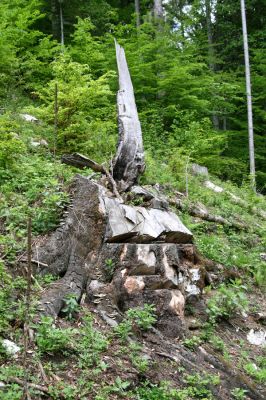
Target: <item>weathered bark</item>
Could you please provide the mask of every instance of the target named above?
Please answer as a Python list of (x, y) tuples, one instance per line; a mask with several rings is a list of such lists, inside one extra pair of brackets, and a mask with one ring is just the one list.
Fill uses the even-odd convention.
[[(110, 302), (113, 308), (119, 307), (123, 309), (133, 302), (137, 304), (144, 303), (148, 301), (155, 303), (157, 294), (165, 306), (162, 308), (167, 313), (171, 311), (175, 315), (182, 316), (185, 298), (192, 293), (199, 294), (202, 286), (202, 273), (195, 261), (194, 247), (191, 243), (192, 235), (189, 231), (173, 213), (165, 210), (153, 209), (148, 209), (121, 204), (119, 200), (110, 196), (110, 192), (100, 185), (84, 177), (78, 176), (74, 182), (73, 191), (74, 200), (64, 224), (57, 229), (48, 239), (45, 245), (35, 251), (34, 258), (37, 262), (39, 273), (52, 273), (62, 277), (43, 294), (39, 310), (45, 314), (56, 316), (64, 305), (64, 300), (68, 294), (74, 294), (78, 300), (87, 286), (90, 293), (90, 279), (95, 280), (95, 276), (102, 276), (100, 287), (103, 293), (102, 283), (105, 282), (106, 260), (112, 260), (112, 265), (116, 270), (112, 286)], [(134, 287), (139, 284), (144, 291), (135, 291)], [(102, 311), (107, 312), (105, 307)]]
[(104, 204), (108, 214), (108, 221), (106, 231), (106, 241), (111, 242), (125, 242), (123, 241), (138, 243), (162, 242), (173, 243), (191, 243), (193, 237), (191, 232), (185, 227), (177, 216), (172, 212), (155, 208), (149, 209), (142, 207), (131, 206), (122, 204), (115, 199), (112, 199), (108, 197), (103, 197)]
[(141, 128), (136, 106), (133, 88), (126, 60), (124, 49), (116, 42), (116, 54), (119, 77), (119, 90), (117, 96), (118, 115), (119, 137), (117, 153), (113, 161), (113, 177), (117, 182), (120, 190), (125, 191), (129, 189), (137, 180), (140, 174), (144, 171), (145, 167)]
[(69, 209), (69, 213), (63, 226), (59, 227), (48, 239), (45, 245), (40, 248), (35, 250), (34, 259), (41, 262), (38, 273), (51, 273), (63, 277), (53, 284), (44, 294), (41, 301), (40, 309), (44, 314), (57, 315), (63, 306), (65, 297), (71, 293), (76, 295), (78, 300), (87, 282), (89, 270), (93, 259), (99, 250), (105, 233), (104, 214), (100, 207), (99, 195), (102, 189), (101, 186), (94, 183), (83, 177), (79, 176), (74, 182), (73, 193), (74, 198), (72, 208)]

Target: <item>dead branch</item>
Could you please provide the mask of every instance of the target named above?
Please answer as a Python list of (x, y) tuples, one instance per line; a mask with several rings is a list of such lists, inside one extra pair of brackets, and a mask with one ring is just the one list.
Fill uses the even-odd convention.
[(103, 165), (96, 162), (79, 153), (72, 153), (74, 154), (69, 154), (63, 155), (61, 159), (63, 163), (74, 166), (81, 169), (86, 168), (90, 168), (95, 172), (101, 173), (105, 175), (106, 175), (107, 178), (112, 187), (113, 192), (116, 197), (121, 200), (123, 200), (122, 199), (117, 189), (117, 186), (115, 181), (112, 176), (109, 172)]

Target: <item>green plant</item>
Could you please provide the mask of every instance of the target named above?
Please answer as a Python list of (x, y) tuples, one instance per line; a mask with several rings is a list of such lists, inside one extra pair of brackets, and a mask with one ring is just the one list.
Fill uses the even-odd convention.
[[(21, 400), (21, 399), (23, 395), (23, 388), (19, 385), (15, 383), (7, 383), (5, 387), (0, 389), (0, 398), (4, 400)], [(19, 366), (10, 364), (5, 366), (5, 364), (0, 367), (0, 381), (7, 382), (9, 381), (9, 377), (16, 377), (22, 379), (23, 379), (24, 374), (24, 370)]]
[(147, 380), (139, 387), (135, 391), (136, 399), (139, 400), (185, 400), (189, 399), (191, 394), (189, 390), (185, 388), (186, 389), (177, 390), (171, 387), (169, 382), (162, 381), (160, 384), (153, 384)]
[(114, 328), (114, 333), (124, 341), (128, 340), (128, 336), (132, 335), (133, 331), (133, 327), (137, 327), (142, 330), (146, 331), (146, 330), (150, 329), (157, 319), (155, 313), (155, 306), (151, 304), (144, 304), (143, 308), (138, 307), (129, 309), (126, 313), (126, 318), (119, 324)]
[(69, 350), (73, 349), (73, 337), (76, 332), (75, 330), (70, 328), (66, 329), (56, 328), (54, 324), (53, 318), (49, 317), (43, 316), (40, 322), (36, 327), (36, 341), (38, 349), (41, 354), (48, 353), (60, 353)]
[(115, 335), (119, 337), (122, 341), (126, 341), (131, 334), (132, 334), (132, 325), (130, 321), (126, 319), (125, 320), (118, 324), (114, 329), (114, 331)]
[(81, 335), (81, 339), (77, 346), (79, 353), (79, 364), (80, 368), (90, 367), (94, 365), (100, 365), (100, 355), (103, 351), (107, 349), (109, 343), (106, 337), (102, 334), (93, 328), (93, 319), (91, 314), (87, 313), (83, 319), (83, 325), (80, 331)]
[(69, 294), (64, 300), (65, 305), (63, 309), (62, 308), (62, 312), (66, 314), (68, 319), (70, 320), (74, 318), (72, 317), (77, 313), (79, 309), (79, 305), (76, 298), (76, 295), (72, 294)]
[(231, 392), (231, 393), (233, 397), (234, 398), (238, 400), (244, 400), (246, 397), (247, 390), (240, 388), (234, 388)]
[(133, 367), (135, 367), (141, 375), (142, 374), (143, 374), (148, 370), (149, 364), (148, 360), (145, 357), (137, 355), (133, 353), (133, 354), (130, 355), (130, 357)]
[(262, 357), (262, 362), (260, 358), (255, 361), (257, 361), (256, 364), (251, 362), (245, 364), (244, 366), (244, 370), (258, 382), (262, 384), (266, 383), (266, 366), (265, 357)]
[(145, 331), (151, 328), (154, 323), (156, 322), (157, 318), (155, 314), (155, 310), (156, 310), (155, 306), (152, 304), (144, 304), (143, 308), (138, 307), (129, 309), (126, 313), (127, 318), (131, 323), (132, 324), (136, 324), (137, 327)]
[(248, 301), (244, 291), (247, 288), (238, 281), (234, 283), (227, 286), (224, 284), (221, 285), (214, 296), (208, 301), (207, 306), (207, 312), (209, 316), (209, 320), (213, 325), (221, 318), (227, 319), (229, 318), (238, 312), (242, 312), (247, 310), (248, 306)]
[(198, 336), (193, 336), (190, 338), (188, 338), (182, 341), (182, 342), (185, 346), (186, 347), (192, 350), (194, 350), (202, 343), (202, 339)]
[(185, 381), (189, 388), (190, 393), (193, 397), (201, 399), (213, 399), (212, 393), (210, 389), (210, 386), (215, 386), (220, 384), (220, 378), (218, 375), (204, 374), (201, 375), (197, 373), (193, 375), (185, 375), (184, 381)]
[(126, 381), (122, 381), (120, 377), (117, 377), (114, 383), (108, 387), (109, 392), (111, 393), (115, 393), (122, 394), (122, 396), (129, 387), (130, 385), (130, 382)]
[(114, 273), (115, 267), (114, 261), (111, 259), (106, 259), (105, 262), (104, 266), (105, 268), (106, 277), (109, 282), (112, 278)]
[(53, 400), (58, 400), (62, 398), (62, 395), (65, 400), (72, 400), (78, 396), (79, 394), (78, 389), (75, 387), (74, 386), (63, 383), (60, 382), (60, 383), (53, 385), (48, 386), (49, 394)]
[(214, 349), (222, 353), (226, 350), (226, 347), (224, 341), (217, 336), (213, 335), (214, 336), (211, 336), (210, 340), (209, 340), (212, 345), (213, 345)]
[(141, 355), (140, 353), (142, 349), (142, 345), (141, 345), (137, 342), (133, 341), (129, 343), (129, 355), (132, 365), (137, 369), (140, 374), (144, 374), (147, 370), (149, 366), (149, 361), (147, 358), (147, 357)]

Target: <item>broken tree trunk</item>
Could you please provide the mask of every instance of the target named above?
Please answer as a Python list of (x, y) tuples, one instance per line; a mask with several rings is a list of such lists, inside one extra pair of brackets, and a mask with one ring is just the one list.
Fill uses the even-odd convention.
[[(60, 313), (69, 294), (75, 295), (78, 300), (86, 290), (89, 301), (96, 303), (99, 314), (108, 320), (108, 313), (114, 309), (123, 312), (134, 304), (141, 305), (148, 301), (155, 304), (159, 320), (158, 325), (162, 327), (168, 326), (167, 331), (177, 334), (183, 318), (185, 301), (192, 296), (200, 295), (204, 282), (204, 271), (198, 263), (194, 253), (193, 236), (176, 215), (165, 207), (165, 202), (156, 199), (150, 207), (140, 207), (124, 203), (116, 187), (122, 192), (131, 188), (145, 168), (141, 129), (136, 107), (132, 84), (123, 49), (116, 42), (116, 49), (120, 88), (118, 96), (119, 143), (116, 156), (113, 162), (113, 175), (103, 166), (78, 153), (63, 156), (62, 162), (83, 168), (88, 167), (105, 175), (112, 187), (113, 193), (108, 190), (103, 179), (97, 182), (85, 177), (77, 176), (72, 187), (73, 204), (69, 207), (65, 221), (46, 241), (40, 248), (36, 249), (33, 259), (37, 261), (38, 272), (42, 274), (51, 273), (59, 277), (43, 294), (40, 304), (40, 311), (45, 314), (56, 316)], [(109, 259), (109, 273), (106, 266)]]
[(119, 90), (117, 96), (118, 117), (119, 135), (117, 153), (113, 161), (113, 177), (117, 182), (120, 190), (125, 191), (135, 184), (139, 176), (145, 170), (144, 153), (143, 148), (141, 127), (136, 106), (133, 87), (130, 75), (128, 68), (124, 50), (117, 42), (115, 42), (116, 50), (116, 56), (119, 75)]
[(117, 100), (118, 122), (119, 134), (117, 152), (112, 162), (111, 173), (102, 165), (78, 153), (62, 156), (62, 162), (75, 166), (79, 168), (89, 167), (95, 171), (106, 175), (113, 189), (114, 194), (119, 197), (118, 191), (123, 192), (128, 190), (137, 182), (139, 175), (145, 170), (144, 153), (142, 139), (142, 133), (135, 100), (133, 87), (125, 55), (124, 49), (115, 41), (116, 51), (116, 55), (119, 78), (119, 90), (117, 94)]

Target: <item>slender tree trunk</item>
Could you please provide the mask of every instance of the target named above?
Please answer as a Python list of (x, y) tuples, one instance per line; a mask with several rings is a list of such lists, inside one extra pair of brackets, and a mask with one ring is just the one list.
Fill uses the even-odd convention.
[(252, 105), (251, 84), (250, 73), (249, 54), (246, 19), (245, 5), (245, 1), (241, 0), (241, 12), (242, 18), (243, 40), (244, 48), (245, 64), (246, 86), (247, 103), (248, 121), (249, 146), (250, 173), (251, 177), (251, 184), (254, 191), (256, 191), (255, 167), (254, 145), (253, 122)]
[(53, 151), (54, 155), (54, 159), (56, 158), (57, 136), (58, 138), (58, 85), (56, 82), (55, 86), (54, 101), (54, 147)]
[(184, 23), (183, 19), (184, 15), (183, 9), (184, 5), (184, 3), (179, 1), (179, 8), (180, 22), (180, 26), (182, 38), (185, 39)]
[(154, 17), (160, 19), (164, 18), (163, 17), (163, 11), (162, 0), (154, 0), (154, 8), (153, 6), (154, 12)]
[(214, 57), (213, 38), (212, 31), (211, 12), (211, 7), (210, 0), (205, 0), (206, 21), (207, 32), (208, 44), (209, 66), (212, 71), (216, 70), (215, 69)]
[(59, 27), (58, 22), (57, 5), (57, 1), (55, 0), (51, 0), (51, 18), (52, 30), (52, 34), (54, 39), (58, 40)]
[(60, 18), (60, 24), (61, 40), (61, 45), (63, 48), (64, 44), (64, 26), (63, 13), (62, 4), (63, 0), (59, 0), (59, 4)]
[(139, 0), (135, 0), (135, 7), (136, 19), (136, 23), (137, 29), (140, 25), (140, 7)]

